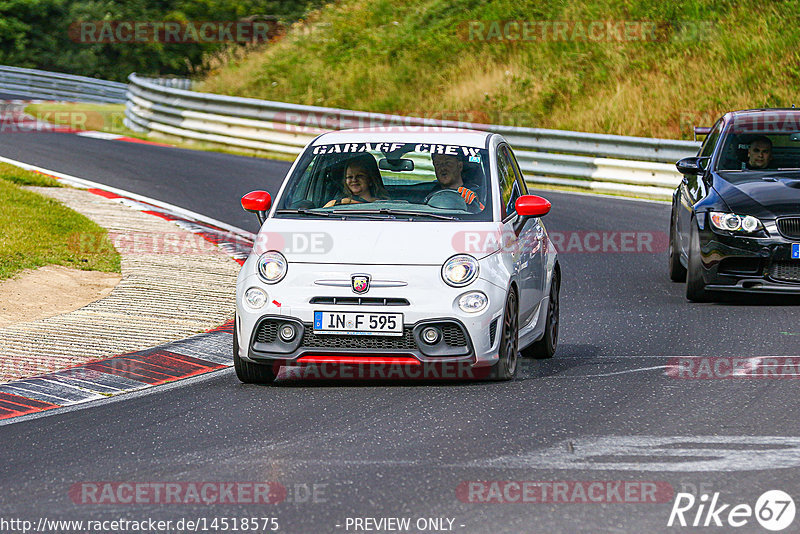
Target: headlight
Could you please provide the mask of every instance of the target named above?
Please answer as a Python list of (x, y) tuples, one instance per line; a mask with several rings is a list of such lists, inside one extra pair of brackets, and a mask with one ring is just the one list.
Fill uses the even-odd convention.
[(462, 287), (470, 284), (477, 278), (479, 270), (478, 262), (473, 256), (461, 254), (451, 257), (444, 263), (441, 273), (443, 280), (449, 285), (455, 287)]
[(476, 291), (468, 293), (461, 296), (458, 301), (458, 305), (461, 310), (467, 313), (476, 313), (485, 309), (488, 303), (488, 299), (484, 293)]
[(256, 287), (251, 287), (245, 292), (244, 296), (244, 300), (248, 307), (252, 309), (259, 309), (263, 307), (266, 303), (268, 298), (267, 293), (261, 289)]
[(280, 252), (271, 251), (263, 254), (259, 257), (258, 264), (258, 273), (260, 278), (265, 282), (269, 284), (273, 284), (278, 282), (283, 279), (287, 271), (287, 262), (284, 256)]
[(731, 213), (714, 212), (710, 212), (710, 220), (713, 226), (718, 229), (733, 232), (753, 233), (765, 229), (760, 220), (755, 217), (749, 215), (743, 216)]

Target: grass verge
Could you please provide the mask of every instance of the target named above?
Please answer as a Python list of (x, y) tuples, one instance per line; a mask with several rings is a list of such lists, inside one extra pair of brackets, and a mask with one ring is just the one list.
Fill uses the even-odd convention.
[(124, 124), (124, 104), (104, 104), (56, 102), (45, 102), (27, 105), (24, 111), (42, 121), (61, 126), (73, 130), (90, 130), (99, 131), (131, 137), (146, 139), (144, 135), (128, 129)]
[[(25, 269), (31, 269), (54, 264), (85, 270), (93, 270), (109, 272), (120, 272), (120, 256), (107, 239), (107, 232), (94, 222), (54, 200), (24, 189), (19, 185), (58, 186), (57, 182), (49, 177), (0, 163), (0, 254), (0, 280), (6, 279)], [(85, 247), (87, 242), (103, 246)]]
[(789, 2), (706, 0), (676, 0), (668, 3), (645, 0), (572, 0), (554, 3), (529, 0), (422, 0), (406, 3), (383, 0), (343, 0), (326, 5), (280, 40), (245, 55), (219, 56), (200, 90), (226, 94), (302, 104), (480, 122), (627, 135), (692, 139), (692, 125), (709, 125), (724, 112), (733, 109), (790, 106), (796, 102), (800, 68), (800, 27), (797, 23), (796, 5)]

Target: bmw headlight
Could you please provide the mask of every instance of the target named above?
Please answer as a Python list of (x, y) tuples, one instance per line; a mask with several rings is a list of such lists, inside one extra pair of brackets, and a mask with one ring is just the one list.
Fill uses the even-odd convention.
[(444, 264), (441, 271), (442, 279), (449, 285), (455, 287), (463, 287), (470, 284), (477, 278), (479, 271), (478, 261), (473, 256), (462, 254), (450, 257)]
[(259, 258), (258, 263), (258, 273), (260, 278), (265, 282), (269, 284), (273, 284), (278, 282), (283, 279), (286, 274), (288, 265), (286, 259), (281, 253), (274, 251), (263, 253)]
[(749, 215), (745, 216), (739, 215), (732, 213), (714, 212), (710, 212), (709, 217), (712, 225), (718, 229), (732, 232), (751, 233), (757, 232), (763, 230), (764, 226), (758, 218)]

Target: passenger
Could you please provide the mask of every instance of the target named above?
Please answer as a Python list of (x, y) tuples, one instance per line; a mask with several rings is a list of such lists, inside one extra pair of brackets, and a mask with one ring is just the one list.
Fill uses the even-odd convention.
[(464, 199), (470, 212), (475, 213), (484, 210), (484, 205), (479, 201), (477, 193), (474, 191), (479, 188), (478, 184), (465, 184), (462, 175), (464, 164), (463, 160), (458, 156), (438, 154), (432, 154), (432, 161), (437, 179), (437, 183), (426, 199), (426, 201), (435, 193), (442, 190), (448, 189), (457, 191)]
[(386, 200), (390, 198), (384, 186), (375, 158), (368, 154), (363, 154), (348, 160), (342, 184), (343, 195), (329, 202), (322, 207), (329, 207), (346, 204), (373, 202), (379, 200)]
[(771, 162), (772, 156), (772, 142), (767, 136), (759, 136), (752, 140), (747, 151), (748, 157), (747, 168), (755, 170), (760, 169), (766, 169)]

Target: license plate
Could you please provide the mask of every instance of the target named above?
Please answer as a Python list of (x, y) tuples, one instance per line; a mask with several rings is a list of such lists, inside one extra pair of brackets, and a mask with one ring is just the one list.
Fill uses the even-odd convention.
[(800, 243), (794, 243), (792, 244), (791, 253), (791, 258), (794, 259), (800, 259)]
[(314, 311), (314, 332), (322, 334), (365, 335), (378, 335), (399, 336), (403, 334), (403, 313), (379, 313)]

